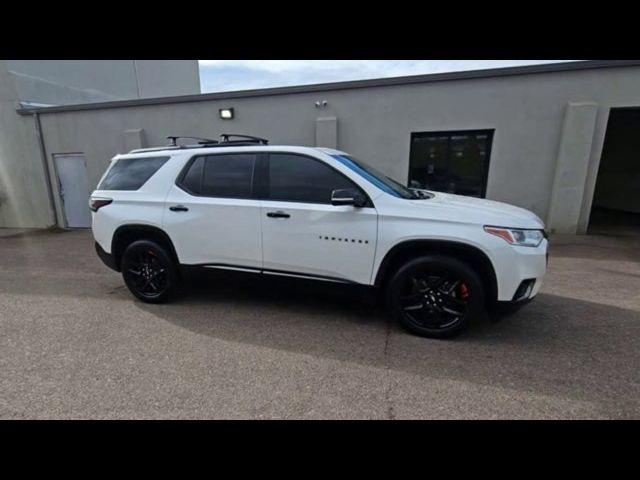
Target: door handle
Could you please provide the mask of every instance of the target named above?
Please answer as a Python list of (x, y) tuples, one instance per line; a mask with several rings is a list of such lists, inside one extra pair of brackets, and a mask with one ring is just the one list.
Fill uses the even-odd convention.
[(278, 211), (274, 212), (268, 212), (266, 215), (271, 218), (290, 218), (290, 214), (286, 213), (282, 211)]
[(177, 212), (182, 212), (190, 210), (186, 207), (182, 205), (177, 205), (169, 207), (169, 210)]

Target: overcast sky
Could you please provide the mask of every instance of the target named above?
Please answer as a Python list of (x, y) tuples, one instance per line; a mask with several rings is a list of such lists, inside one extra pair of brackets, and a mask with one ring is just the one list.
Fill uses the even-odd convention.
[(199, 60), (200, 69), (201, 87), (203, 93), (318, 83), (375, 78), (492, 68), (560, 62), (566, 60)]

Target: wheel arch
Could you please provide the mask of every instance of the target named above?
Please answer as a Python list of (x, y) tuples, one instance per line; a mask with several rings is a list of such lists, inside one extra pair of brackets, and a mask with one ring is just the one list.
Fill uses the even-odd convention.
[(449, 255), (464, 261), (477, 272), (484, 284), (486, 300), (493, 302), (497, 301), (498, 287), (496, 273), (492, 263), (488, 256), (479, 248), (466, 243), (446, 240), (417, 239), (404, 241), (392, 247), (386, 254), (377, 270), (374, 283), (375, 287), (384, 287), (391, 275), (403, 264), (411, 259), (424, 254), (435, 253), (443, 255)]
[(144, 239), (154, 241), (168, 249), (169, 253), (179, 266), (179, 260), (175, 248), (171, 239), (167, 233), (159, 227), (143, 224), (128, 224), (119, 226), (115, 231), (112, 240), (111, 250), (116, 268), (120, 272), (121, 266), (122, 255), (127, 247), (129, 245), (135, 241)]

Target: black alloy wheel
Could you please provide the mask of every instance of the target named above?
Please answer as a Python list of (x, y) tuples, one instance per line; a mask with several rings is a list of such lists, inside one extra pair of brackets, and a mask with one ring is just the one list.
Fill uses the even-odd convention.
[(424, 327), (436, 329), (445, 329), (451, 327), (461, 320), (468, 310), (468, 299), (469, 293), (468, 288), (462, 279), (450, 276), (424, 275), (417, 274), (413, 276), (406, 282), (404, 295), (400, 299), (403, 311), (408, 320), (420, 327)]
[(129, 289), (137, 298), (150, 303), (159, 303), (168, 300), (176, 290), (176, 265), (167, 251), (162, 247), (154, 242), (146, 240), (139, 240), (128, 246), (124, 253), (122, 261), (122, 273), (125, 283)]
[(464, 263), (454, 258), (434, 255), (417, 258), (400, 267), (389, 283), (387, 289), (387, 298), (389, 307), (392, 313), (407, 330), (422, 336), (440, 338), (451, 337), (460, 332), (471, 318), (477, 317), (483, 309), (484, 295), (481, 281), (475, 272)]

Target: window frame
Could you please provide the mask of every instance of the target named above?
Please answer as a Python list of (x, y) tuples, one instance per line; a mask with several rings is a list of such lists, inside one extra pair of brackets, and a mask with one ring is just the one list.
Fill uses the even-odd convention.
[(331, 165), (327, 162), (323, 160), (310, 155), (296, 152), (284, 151), (270, 151), (263, 152), (260, 161), (260, 166), (257, 177), (257, 188), (258, 198), (265, 201), (295, 203), (311, 205), (333, 205), (330, 201), (326, 203), (311, 202), (307, 201), (279, 199), (269, 198), (270, 176), (269, 168), (271, 155), (288, 155), (306, 158), (321, 164), (333, 171), (345, 179), (359, 192), (366, 198), (367, 202), (365, 206), (359, 208), (375, 208), (375, 207), (370, 197), (364, 189), (348, 176)]
[[(451, 141), (453, 136), (460, 135), (487, 135), (486, 159), (483, 171), (483, 175), (481, 181), (481, 189), (480, 198), (486, 198), (486, 193), (491, 162), (491, 155), (493, 143), (495, 136), (496, 128), (486, 128), (482, 129), (460, 130), (428, 131), (410, 132), (410, 147), (408, 167), (408, 185), (412, 179), (411, 175), (412, 167), (412, 155), (414, 144), (414, 138), (419, 138), (443, 136), (447, 136), (447, 145), (446, 162), (448, 174), (451, 174)], [(428, 189), (428, 187), (422, 187)]]
[[(262, 154), (261, 152), (253, 152), (220, 152), (194, 155), (189, 159), (176, 178), (175, 185), (182, 190), (192, 196), (204, 198), (229, 199), (250, 200), (257, 200), (256, 191), (256, 172), (258, 163)], [(251, 170), (250, 189), (249, 196), (218, 196), (210, 195), (194, 192), (183, 185), (183, 181), (193, 164), (200, 158), (205, 158), (204, 163), (207, 157), (220, 156), (224, 155), (253, 155), (254, 157)], [(203, 173), (205, 167), (203, 164)]]

